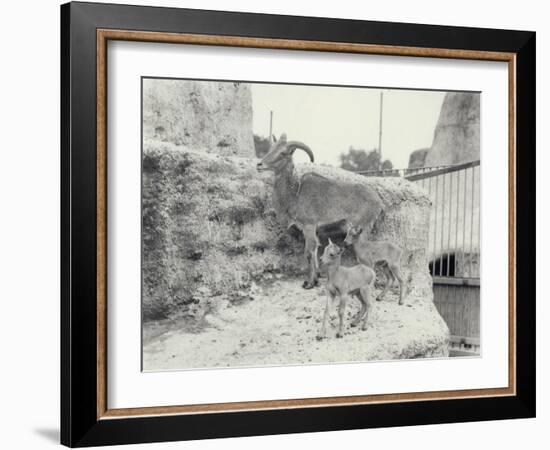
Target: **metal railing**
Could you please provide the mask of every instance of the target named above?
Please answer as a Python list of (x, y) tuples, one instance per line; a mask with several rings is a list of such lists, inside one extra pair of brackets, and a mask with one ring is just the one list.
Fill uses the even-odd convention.
[(480, 160), (460, 164), (421, 168), (417, 169), (397, 169), (389, 171), (362, 171), (357, 173), (367, 176), (401, 176), (419, 185), (426, 191), (432, 202), (432, 209), (430, 214), (428, 247), (430, 264), (430, 273), (435, 278), (456, 279), (456, 283), (464, 285), (478, 285), (480, 273)]
[(405, 178), (420, 185), (426, 191), (432, 202), (429, 234), (430, 270), (433, 277), (452, 277), (466, 279), (472, 278), (479, 279), (480, 273), (480, 164), (479, 160), (406, 176)]
[(388, 177), (386, 176), (395, 177), (399, 176), (402, 177), (408, 177), (412, 175), (427, 173), (440, 169), (455, 167), (452, 165), (442, 165), (436, 166), (415, 168), (397, 169), (375, 170), (356, 171), (355, 173), (366, 176), (371, 177)]
[(428, 242), (429, 270), (433, 280), (434, 304), (448, 326), (451, 333), (449, 348), (451, 355), (462, 356), (480, 353), (480, 186), (480, 161), (473, 161), (464, 164), (393, 171), (393, 175), (388, 175), (382, 171), (369, 171), (363, 174), (367, 176), (397, 176), (401, 176), (418, 185), (425, 190), (431, 201), (432, 206), (429, 219)]

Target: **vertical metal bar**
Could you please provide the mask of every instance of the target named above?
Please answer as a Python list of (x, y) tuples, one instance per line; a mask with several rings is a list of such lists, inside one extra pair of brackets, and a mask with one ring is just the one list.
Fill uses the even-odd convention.
[(449, 271), (450, 263), (450, 241), (451, 231), (452, 211), (451, 213), (452, 199), (453, 173), (452, 171), (449, 175), (449, 185), (450, 183), (449, 192), (449, 199), (448, 220), (447, 251), (447, 259), (446, 276), (450, 276), (450, 269)]
[(457, 272), (458, 252), (459, 254), (458, 245), (458, 236), (459, 232), (458, 229), (459, 207), (460, 180), (460, 175), (462, 171), (457, 171), (456, 196), (456, 205), (455, 228), (455, 250), (454, 269), (454, 273), (457, 277)]
[(443, 174), (442, 177), (443, 181), (442, 192), (442, 198), (441, 196), (442, 201), (441, 224), (441, 237), (440, 241), (441, 245), (440, 252), (440, 265), (439, 276), (443, 276), (443, 256), (444, 252), (443, 252), (444, 230), (445, 219), (444, 216), (444, 210), (445, 204), (444, 206), (445, 196), (446, 174)]
[(435, 190), (434, 213), (434, 226), (433, 247), (432, 270), (432, 276), (435, 276), (435, 271), (436, 249), (437, 228), (437, 224), (438, 196), (438, 191), (439, 177), (435, 176)]
[(379, 152), (379, 170), (381, 169), (383, 161), (382, 160), (382, 140), (383, 118), (383, 91), (381, 91), (380, 94), (380, 101), (379, 122), (379, 144), (378, 148)]
[(481, 264), (481, 208), (481, 199), (480, 195), (481, 195), (480, 189), (481, 181), (481, 169), (480, 164), (477, 169), (478, 171), (478, 181), (477, 185), (478, 203), (478, 221), (477, 219), (478, 227), (478, 249), (479, 251), (477, 271), (477, 278), (480, 278), (481, 272), (480, 274)]
[[(431, 246), (430, 248), (429, 236), (431, 221), (431, 215), (433, 211), (433, 208), (430, 208), (429, 222), (428, 225), (428, 251), (430, 251)], [(430, 202), (432, 201), (431, 188), (431, 178), (427, 180), (427, 185), (428, 197), (430, 198)]]
[(466, 276), (465, 270), (466, 266), (465, 259), (466, 261), (466, 245), (465, 241), (466, 235), (466, 213), (467, 207), (466, 209), (467, 203), (467, 169), (464, 169), (464, 176), (463, 209), (462, 214), (463, 218), (463, 222), (462, 249), (462, 257), (461, 261), (462, 267), (462, 272), (461, 276), (464, 277)]
[(474, 187), (475, 183), (475, 176), (474, 178), (475, 167), (471, 167), (472, 177), (472, 190), (471, 203), (470, 238), (470, 277), (473, 277), (473, 259), (472, 255), (473, 247), (473, 236), (474, 214), (474, 199), (475, 191)]

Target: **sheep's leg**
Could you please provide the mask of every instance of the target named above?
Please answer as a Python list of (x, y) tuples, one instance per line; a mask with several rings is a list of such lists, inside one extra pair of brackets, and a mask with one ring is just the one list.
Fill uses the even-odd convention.
[(386, 278), (386, 282), (382, 291), (378, 296), (376, 299), (377, 301), (381, 301), (390, 287), (390, 278), (388, 275), (388, 271), (391, 272), (391, 269), (385, 261), (384, 266), (383, 273), (385, 274)]
[(367, 304), (360, 290), (357, 295), (357, 298), (360, 300), (361, 304), (361, 308), (359, 312), (354, 318), (350, 325), (352, 327), (356, 327), (359, 323), (366, 312), (367, 310)]
[(384, 286), (390, 284), (392, 279), (390, 273), (391, 275), (391, 271), (390, 271), (386, 262), (382, 262), (384, 263), (378, 265), (381, 271), (381, 273), (384, 279), (383, 282)]
[(390, 269), (388, 264), (385, 264), (385, 268), (384, 269), (388, 278), (388, 282), (390, 287), (393, 287), (396, 279), (391, 269)]
[(309, 279), (303, 282), (303, 287), (306, 289), (311, 289), (318, 283), (318, 271), (317, 250), (319, 243), (316, 232), (316, 227), (313, 225), (304, 226), (303, 232), (305, 240), (305, 247), (306, 259), (309, 266)]
[(322, 326), (320, 331), (318, 335), (317, 334), (317, 339), (320, 340), (324, 339), (326, 336), (326, 332), (330, 315), (330, 310), (331, 304), (333, 301), (334, 297), (327, 289), (327, 297), (326, 306), (324, 314)]
[(400, 292), (399, 305), (402, 305), (404, 301), (405, 289), (406, 288), (405, 284), (404, 279), (398, 266), (394, 264), (392, 264), (391, 266), (390, 264), (390, 269), (395, 277), (397, 278), (399, 285), (400, 288)]
[(385, 261), (379, 265), (385, 278), (385, 284), (387, 284), (391, 288), (395, 282), (395, 278), (387, 262)]
[(339, 322), (338, 331), (336, 335), (337, 338), (342, 338), (344, 333), (343, 332), (344, 321), (345, 315), (345, 311), (347, 300), (347, 295), (341, 295), (340, 298), (340, 302), (338, 312), (339, 318)]
[(372, 285), (373, 284), (362, 287), (360, 290), (361, 297), (362, 297), (365, 303), (365, 313), (363, 317), (363, 319), (362, 330), (366, 330), (367, 326), (367, 322), (370, 310), (372, 305), (371, 301), (370, 292), (371, 287), (372, 289)]
[(315, 273), (315, 282), (314, 280), (315, 285), (317, 285), (319, 280), (320, 274), (319, 264), (318, 251), (318, 244), (315, 248), (313, 256), (314, 267)]

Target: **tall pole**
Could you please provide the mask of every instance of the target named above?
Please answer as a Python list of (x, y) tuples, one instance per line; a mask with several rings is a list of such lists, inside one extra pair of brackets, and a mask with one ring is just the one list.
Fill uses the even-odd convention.
[(379, 170), (383, 169), (382, 168), (382, 138), (383, 116), (383, 93), (381, 90), (380, 95), (380, 101), (379, 122), (379, 143), (378, 147), (379, 153)]
[(270, 111), (270, 115), (269, 132), (268, 139), (271, 141), (273, 134), (273, 111)]

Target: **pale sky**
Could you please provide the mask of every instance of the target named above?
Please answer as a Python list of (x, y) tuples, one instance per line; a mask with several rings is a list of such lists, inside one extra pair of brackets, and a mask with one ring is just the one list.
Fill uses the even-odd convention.
[[(313, 149), (317, 162), (339, 166), (339, 154), (346, 151), (351, 146), (368, 150), (378, 147), (379, 129), (380, 92), (383, 91), (382, 159), (390, 159), (396, 168), (407, 168), (410, 153), (417, 149), (431, 146), (435, 127), (438, 119), (445, 92), (405, 90), (269, 84), (256, 84), (251, 84), (253, 108), (253, 129), (255, 134), (265, 136), (269, 135), (269, 121), (270, 109), (274, 112), (273, 132), (278, 138), (284, 131), (289, 139), (302, 141)], [(297, 161), (308, 159), (304, 152), (296, 152), (295, 157)]]

